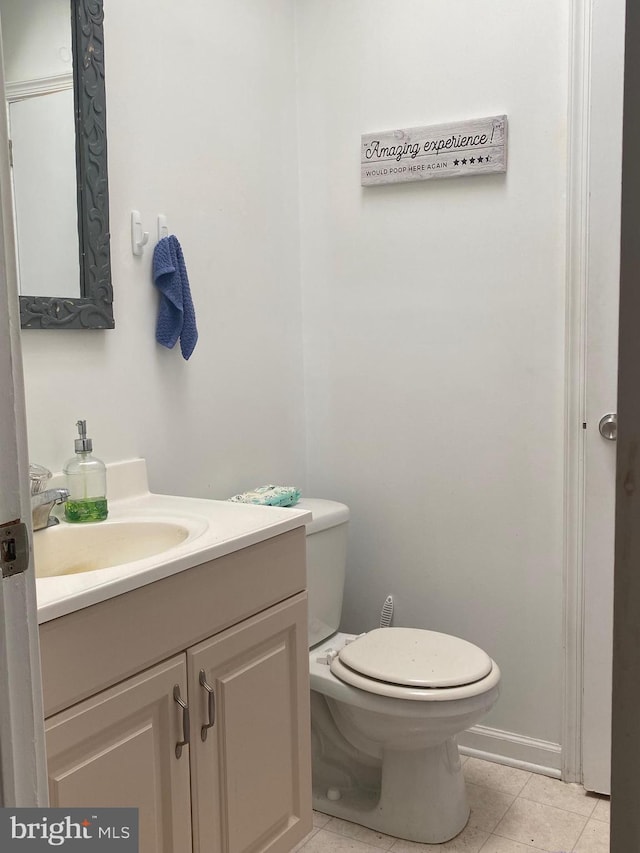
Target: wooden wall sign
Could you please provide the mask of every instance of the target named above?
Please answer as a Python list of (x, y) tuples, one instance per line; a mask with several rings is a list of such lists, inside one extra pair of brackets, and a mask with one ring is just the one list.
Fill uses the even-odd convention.
[(363, 135), (361, 151), (361, 182), (363, 186), (431, 179), (507, 172), (507, 115), (484, 118), (419, 128), (403, 129)]

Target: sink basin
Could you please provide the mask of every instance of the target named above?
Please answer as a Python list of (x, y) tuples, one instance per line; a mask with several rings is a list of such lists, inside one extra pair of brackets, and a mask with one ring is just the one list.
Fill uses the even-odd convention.
[(64, 524), (34, 533), (34, 559), (37, 578), (85, 573), (120, 565), (160, 554), (177, 546), (186, 540), (191, 532), (188, 527), (178, 523), (163, 521), (110, 521), (85, 525)]
[[(108, 464), (109, 518), (102, 522), (74, 524), (63, 521), (58, 525), (34, 532), (33, 539), (38, 619), (41, 624), (182, 572), (214, 563), (218, 558), (261, 543), (276, 536), (298, 530), (311, 516), (304, 510), (243, 504), (230, 501), (150, 493), (144, 459), (135, 459)], [(59, 473), (49, 482), (52, 487), (65, 486), (64, 476)]]

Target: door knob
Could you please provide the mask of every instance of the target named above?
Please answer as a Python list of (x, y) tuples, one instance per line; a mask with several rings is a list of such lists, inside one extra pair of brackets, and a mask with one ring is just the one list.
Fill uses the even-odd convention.
[(617, 413), (608, 413), (602, 417), (599, 423), (599, 431), (602, 437), (613, 442), (617, 439)]

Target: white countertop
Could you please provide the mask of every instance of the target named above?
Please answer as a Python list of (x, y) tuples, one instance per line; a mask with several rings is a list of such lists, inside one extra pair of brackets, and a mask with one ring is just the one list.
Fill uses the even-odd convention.
[[(153, 494), (148, 491), (144, 459), (108, 466), (109, 517), (106, 521), (93, 523), (101, 526), (126, 521), (154, 521), (180, 523), (189, 530), (188, 538), (160, 554), (107, 568), (66, 575), (37, 578), (38, 622), (42, 623), (247, 547), (302, 526), (312, 518), (310, 512), (300, 509), (259, 506), (214, 500)], [(35, 538), (54, 534), (57, 528), (35, 532)], [(62, 520), (59, 527), (67, 524)]]

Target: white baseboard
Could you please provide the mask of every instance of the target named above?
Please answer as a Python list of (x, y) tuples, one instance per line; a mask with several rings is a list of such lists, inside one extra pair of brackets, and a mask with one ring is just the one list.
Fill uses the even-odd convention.
[(459, 751), (463, 754), (557, 778), (561, 778), (562, 754), (560, 744), (544, 741), (513, 733), (478, 725), (467, 730), (457, 737)]

